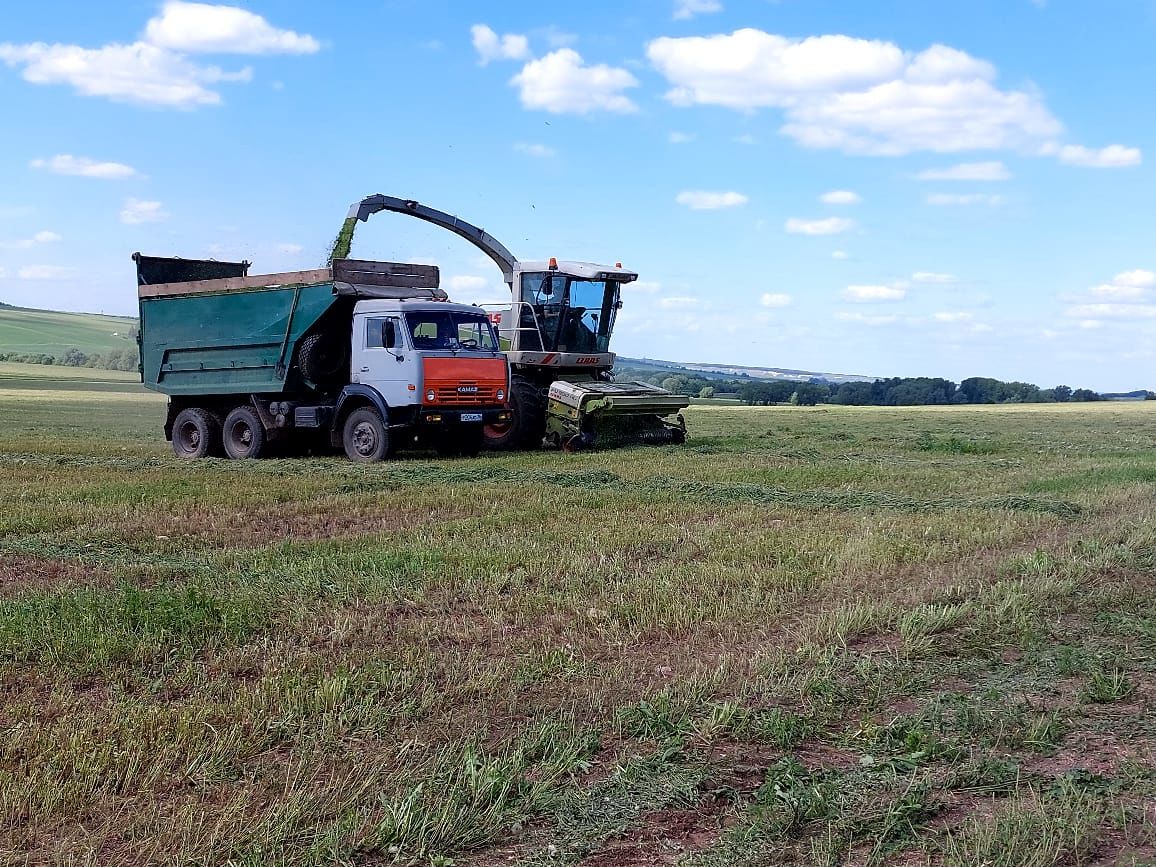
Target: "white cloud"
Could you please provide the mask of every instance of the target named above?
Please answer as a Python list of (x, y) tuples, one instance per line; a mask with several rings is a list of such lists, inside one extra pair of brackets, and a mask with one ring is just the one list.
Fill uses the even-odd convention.
[(1086, 319), (1147, 319), (1156, 318), (1156, 304), (1097, 303), (1073, 305), (1065, 310), (1065, 315), (1075, 318)]
[(457, 291), (477, 291), (485, 288), (490, 283), (484, 277), (472, 275), (458, 275), (451, 277), (449, 282), (451, 288)]
[(794, 39), (747, 27), (725, 35), (655, 39), (646, 47), (649, 60), (671, 85), (666, 98), (676, 105), (717, 105), (747, 112), (761, 108), (780, 108), (786, 117), (782, 132), (805, 146), (876, 155), (900, 155), (918, 151), (949, 152), (977, 149), (1009, 148), (1030, 149), (1055, 138), (1062, 129), (1035, 92), (1000, 90), (993, 65), (945, 45), (935, 45), (920, 53), (906, 52), (893, 43), (833, 35)]
[(120, 213), (120, 219), (123, 224), (134, 225), (161, 221), (168, 218), (168, 214), (163, 209), (161, 202), (140, 200), (131, 198), (126, 201)]
[(694, 140), (694, 135), (678, 131), (672, 131), (668, 137), (669, 142), (673, 144), (679, 144), (688, 143)]
[(862, 199), (858, 194), (852, 191), (840, 190), (828, 192), (820, 197), (820, 201), (825, 204), (838, 205), (852, 205), (861, 203)]
[(848, 253), (842, 250), (834, 250), (831, 255), (833, 260), (847, 260), (849, 257)]
[(296, 255), (301, 253), (305, 250), (302, 245), (295, 243), (282, 243), (277, 246), (279, 252), (289, 255)]
[(843, 291), (842, 297), (846, 300), (858, 303), (893, 302), (903, 300), (906, 296), (906, 290), (896, 286), (872, 285), (850, 285)]
[(146, 40), (154, 46), (189, 53), (226, 53), (256, 55), (265, 54), (310, 54), (320, 50), (321, 45), (314, 37), (274, 27), (261, 16), (238, 7), (169, 0), (163, 5), (160, 15), (151, 19), (146, 26)]
[(676, 0), (673, 16), (674, 20), (688, 20), (699, 14), (710, 14), (720, 12), (723, 8), (722, 3), (717, 0)]
[(988, 194), (930, 194), (926, 200), (928, 204), (936, 206), (963, 206), (978, 205), (999, 206), (1004, 204), (1006, 200), (1003, 196)]
[(931, 272), (916, 272), (911, 278), (913, 282), (927, 284), (951, 284), (957, 282), (956, 276), (950, 274)]
[(814, 236), (819, 236), (839, 234), (852, 229), (856, 225), (854, 220), (837, 217), (812, 220), (800, 218), (789, 218), (784, 226), (787, 233)]
[(676, 197), (676, 202), (694, 210), (715, 210), (736, 207), (746, 205), (749, 201), (749, 197), (744, 194), (732, 191), (722, 192), (695, 190), (680, 192)]
[(30, 238), (4, 243), (0, 243), (0, 247), (20, 249), (29, 249), (40, 245), (52, 243), (62, 240), (61, 236), (54, 232), (45, 230), (38, 232)]
[(749, 146), (754, 145), (758, 142), (753, 135), (747, 134), (743, 134), (736, 137), (732, 140), (736, 143)]
[(661, 283), (654, 281), (634, 281), (623, 286), (623, 289), (629, 292), (634, 293), (654, 294), (661, 291)]
[(1146, 270), (1139, 269), (1120, 273), (1114, 278), (1113, 283), (1118, 286), (1122, 286), (1146, 288), (1156, 287), (1156, 273)]
[(661, 308), (665, 310), (676, 310), (696, 308), (701, 304), (700, 300), (696, 298), (687, 296), (674, 296), (660, 299), (658, 303)]
[(627, 113), (635, 112), (638, 108), (622, 91), (638, 86), (638, 80), (626, 69), (611, 67), (603, 64), (588, 66), (577, 52), (569, 48), (562, 48), (526, 64), (518, 75), (511, 80), (511, 84), (519, 88), (522, 105), (528, 109), (545, 111), (557, 114), (585, 114), (596, 111)]
[(792, 302), (792, 298), (789, 294), (781, 293), (764, 293), (761, 297), (760, 303), (763, 307), (772, 308), (779, 308), (789, 306)]
[(1131, 285), (1105, 284), (1094, 287), (1089, 290), (1089, 295), (1098, 299), (1129, 300), (1134, 300), (1143, 298), (1148, 294), (1147, 290), (1141, 287)]
[(1055, 156), (1062, 164), (1090, 168), (1119, 168), (1139, 166), (1142, 162), (1142, 154), (1139, 149), (1116, 145), (1111, 145), (1098, 150), (1081, 146), (1047, 144), (1040, 150), (1044, 155)]
[(70, 84), (80, 95), (104, 97), (114, 101), (148, 105), (187, 108), (221, 103), (220, 94), (211, 86), (225, 82), (249, 82), (252, 74), (249, 68), (227, 73), (218, 67), (197, 65), (183, 55), (143, 42), (130, 44), (110, 44), (93, 50), (73, 45), (35, 43), (26, 45), (0, 44), (0, 60), (12, 67), (22, 67), (23, 78), (32, 84)]
[(939, 322), (950, 323), (967, 322), (973, 319), (973, 314), (966, 312), (950, 311), (938, 312), (934, 314), (934, 319)]
[(873, 315), (856, 312), (852, 312), (840, 311), (835, 314), (835, 318), (842, 321), (856, 322), (872, 326), (882, 326), (896, 323), (900, 317), (893, 315)]
[(556, 155), (556, 151), (552, 148), (542, 144), (534, 143), (527, 143), (519, 142), (514, 145), (515, 151), (536, 158), (549, 158)]
[(32, 265), (19, 268), (17, 275), (22, 280), (58, 280), (72, 276), (76, 270), (71, 267), (48, 265)]
[(1012, 178), (1012, 174), (1001, 161), (989, 161), (987, 162), (961, 163), (947, 168), (925, 170), (916, 175), (917, 180), (932, 181), (980, 181), (991, 182), (1006, 181)]
[(77, 157), (67, 154), (60, 154), (47, 159), (33, 159), (29, 165), (34, 168), (47, 170), (55, 174), (102, 179), (124, 179), (137, 176), (138, 172), (133, 167), (121, 163), (106, 161), (98, 161), (85, 157)]
[(472, 43), (479, 56), (479, 64), (483, 66), (495, 60), (521, 60), (529, 56), (529, 43), (525, 35), (511, 33), (500, 36), (489, 26), (481, 24), (471, 26)]

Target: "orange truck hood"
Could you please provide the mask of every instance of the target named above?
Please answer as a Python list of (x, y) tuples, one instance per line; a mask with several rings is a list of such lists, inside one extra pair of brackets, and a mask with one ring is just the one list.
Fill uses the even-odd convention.
[[(492, 358), (460, 357), (427, 357), (423, 359), (423, 381), (422, 404), (451, 404), (498, 405), (506, 402), (497, 398), (496, 394), (499, 389), (506, 391), (508, 387), (508, 367), (505, 357)], [(431, 389), (437, 397), (433, 402), (428, 399), (428, 393)]]

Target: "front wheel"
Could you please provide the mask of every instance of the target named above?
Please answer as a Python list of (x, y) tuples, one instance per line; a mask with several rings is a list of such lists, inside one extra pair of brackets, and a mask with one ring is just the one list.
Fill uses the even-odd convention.
[(487, 449), (502, 451), (537, 448), (541, 446), (546, 428), (546, 396), (544, 390), (517, 375), (511, 382), (509, 408), (513, 418), (507, 423), (486, 425), (484, 431), (484, 443)]
[(365, 407), (353, 411), (346, 420), (343, 429), (343, 444), (346, 455), (351, 461), (365, 463), (380, 462), (390, 455), (390, 440), (389, 431), (380, 413), (375, 408)]

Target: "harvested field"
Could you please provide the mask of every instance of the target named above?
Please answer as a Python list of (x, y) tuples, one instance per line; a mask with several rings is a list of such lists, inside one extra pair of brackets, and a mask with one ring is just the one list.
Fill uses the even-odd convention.
[(164, 402), (126, 385), (18, 381), (9, 369), (0, 394), (0, 862), (38, 864), (445, 865), (1154, 864), (1156, 842), (1156, 403), (889, 409), (691, 407), (687, 447), (566, 454), (545, 452), (440, 462), (421, 455), (366, 468), (327, 458), (185, 464), (172, 457), (160, 433)]

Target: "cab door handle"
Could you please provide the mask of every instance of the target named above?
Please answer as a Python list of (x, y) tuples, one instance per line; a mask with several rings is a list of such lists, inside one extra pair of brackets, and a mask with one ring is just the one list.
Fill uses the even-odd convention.
[(370, 368), (368, 366), (364, 366), (360, 368), (360, 372), (369, 372)]

